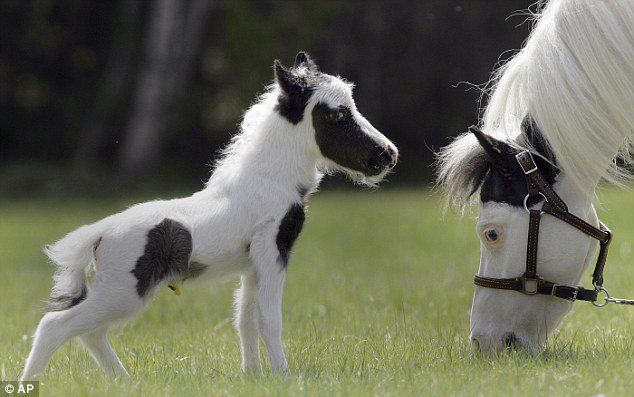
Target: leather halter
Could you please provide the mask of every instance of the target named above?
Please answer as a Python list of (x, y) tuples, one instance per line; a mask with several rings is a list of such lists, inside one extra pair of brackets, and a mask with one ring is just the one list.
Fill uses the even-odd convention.
[[(603, 286), (603, 272), (606, 262), (608, 250), (612, 235), (608, 228), (600, 221), (598, 229), (569, 212), (566, 204), (555, 192), (539, 170), (531, 154), (527, 149), (520, 152), (515, 156), (525, 175), (528, 193), (524, 200), (524, 206), (530, 215), (526, 261), (526, 270), (522, 276), (514, 278), (492, 278), (475, 275), (474, 282), (477, 286), (489, 288), (518, 291), (528, 295), (544, 295), (556, 297), (570, 301), (581, 300), (596, 303), (599, 292), (606, 292), (606, 302), (613, 301)], [(600, 249), (599, 254), (592, 277), (593, 289), (587, 289), (583, 287), (566, 285), (544, 280), (537, 272), (537, 258), (539, 229), (541, 217), (544, 213), (556, 217), (600, 242)], [(540, 198), (544, 201), (540, 210), (528, 209), (528, 200), (532, 198)]]

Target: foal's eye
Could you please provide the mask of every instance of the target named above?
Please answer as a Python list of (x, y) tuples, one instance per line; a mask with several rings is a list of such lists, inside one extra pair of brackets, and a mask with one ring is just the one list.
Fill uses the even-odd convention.
[(487, 229), (484, 233), (485, 239), (489, 242), (493, 243), (497, 241), (499, 239), (499, 235), (497, 231), (494, 229)]
[(347, 115), (347, 111), (343, 108), (338, 108), (340, 109), (336, 109), (329, 112), (327, 118), (328, 116), (329, 121), (334, 123), (338, 123), (344, 120), (345, 119)]

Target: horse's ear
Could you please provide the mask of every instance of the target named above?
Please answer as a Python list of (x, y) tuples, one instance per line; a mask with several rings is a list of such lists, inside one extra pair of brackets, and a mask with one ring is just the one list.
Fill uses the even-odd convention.
[(304, 67), (308, 66), (309, 60), (310, 60), (309, 56), (306, 52), (302, 51), (301, 51), (296, 55), (294, 67), (298, 68), (304, 66)]
[(496, 168), (506, 175), (511, 175), (512, 169), (508, 163), (508, 154), (513, 152), (513, 149), (506, 143), (496, 139), (484, 133), (481, 129), (474, 125), (469, 127), (469, 131), (475, 135), (479, 143), (484, 149), (492, 164)]
[(555, 164), (555, 157), (552, 153), (541, 133), (537, 125), (533, 119), (529, 115), (523, 120), (521, 128), (523, 132), (521, 136), (524, 141), (524, 143), (529, 145), (538, 153), (542, 155), (548, 159)]
[(317, 66), (307, 53), (305, 51), (301, 51), (296, 55), (294, 67), (297, 68), (307, 68), (314, 71), (318, 70)]
[(274, 71), (275, 79), (282, 89), (282, 90), (288, 94), (296, 88), (301, 88), (301, 82), (299, 77), (295, 75), (289, 70), (283, 66), (279, 60), (274, 60)]

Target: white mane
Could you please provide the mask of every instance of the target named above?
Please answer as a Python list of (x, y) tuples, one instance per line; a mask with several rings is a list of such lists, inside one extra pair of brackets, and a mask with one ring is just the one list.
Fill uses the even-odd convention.
[[(521, 123), (528, 114), (535, 121), (549, 148), (556, 157), (560, 169), (580, 188), (591, 189), (602, 179), (618, 184), (628, 174), (614, 160), (618, 154), (625, 166), (632, 164), (631, 152), (634, 135), (634, 2), (615, 0), (552, 0), (535, 15), (535, 25), (523, 49), (496, 71), (491, 82), (492, 91), (482, 121), (483, 131), (498, 138), (513, 140), (521, 133)], [(464, 160), (478, 155), (476, 139), (461, 136), (439, 154), (439, 182), (452, 199), (463, 200), (468, 186), (456, 186), (469, 180)]]
[(232, 162), (236, 161), (237, 156), (254, 138), (257, 134), (262, 133), (256, 127), (263, 124), (264, 118), (269, 116), (273, 111), (279, 95), (279, 86), (276, 84), (271, 84), (266, 88), (264, 93), (259, 96), (254, 104), (245, 112), (239, 128), (239, 132), (232, 137), (229, 144), (222, 150), (219, 157), (213, 166), (212, 175), (205, 185), (209, 185), (217, 171), (225, 166), (229, 166)]
[(529, 114), (535, 120), (564, 173), (581, 187), (593, 186), (602, 178), (617, 183), (625, 174), (613, 161), (618, 150), (626, 163), (630, 163), (631, 140), (634, 136), (634, 1), (552, 0), (536, 18), (537, 23), (524, 47), (516, 56), (497, 71), (493, 92), (484, 115), (483, 129), (492, 135), (513, 138), (519, 134), (522, 120)]

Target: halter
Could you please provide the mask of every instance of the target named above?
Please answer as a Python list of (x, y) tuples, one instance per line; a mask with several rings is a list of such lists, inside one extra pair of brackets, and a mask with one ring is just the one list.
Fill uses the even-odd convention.
[[(634, 300), (629, 300), (613, 298), (603, 286), (603, 273), (612, 236), (610, 230), (600, 221), (598, 229), (569, 212), (566, 204), (555, 192), (539, 170), (529, 150), (523, 150), (515, 156), (525, 175), (528, 191), (524, 201), (524, 207), (530, 216), (526, 260), (526, 270), (522, 276), (514, 278), (494, 278), (478, 276), (474, 276), (474, 283), (478, 286), (489, 288), (518, 291), (528, 295), (543, 295), (552, 296), (570, 301), (580, 300), (592, 302), (596, 307), (602, 307), (610, 303), (634, 305)], [(573, 286), (551, 282), (541, 278), (537, 272), (537, 262), (538, 240), (541, 216), (545, 213), (551, 215), (565, 222), (600, 242), (600, 250), (592, 277), (592, 283), (595, 289), (587, 289), (581, 286)], [(544, 201), (540, 210), (528, 209), (528, 201), (532, 198), (539, 198)], [(599, 293), (605, 293), (604, 302), (598, 302)]]

